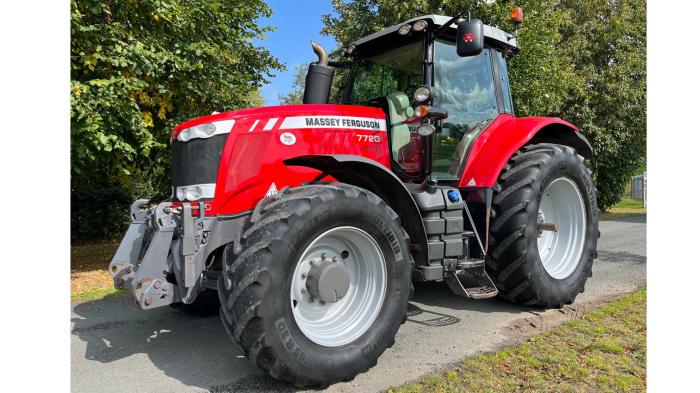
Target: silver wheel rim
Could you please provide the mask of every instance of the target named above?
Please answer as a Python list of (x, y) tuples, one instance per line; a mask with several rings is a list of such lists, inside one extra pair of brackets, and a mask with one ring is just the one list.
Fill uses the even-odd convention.
[[(385, 259), (379, 246), (369, 234), (359, 228), (348, 226), (342, 226), (327, 231), (316, 238), (304, 251), (296, 264), (291, 286), (290, 301), (295, 322), (306, 337), (315, 343), (323, 346), (334, 347), (345, 345), (355, 340), (367, 331), (375, 320), (383, 304), (387, 283)], [(313, 263), (329, 259), (341, 264), (346, 270), (349, 276), (350, 285), (346, 294), (335, 303), (324, 303), (312, 297), (306, 287), (306, 279)]]
[(586, 213), (582, 194), (576, 184), (570, 178), (562, 177), (553, 181), (544, 191), (540, 205), (538, 217), (539, 222), (555, 223), (558, 227), (556, 231), (540, 231), (537, 243), (540, 258), (545, 269), (550, 276), (556, 279), (564, 279), (572, 274), (580, 262), (584, 247), (586, 232)]

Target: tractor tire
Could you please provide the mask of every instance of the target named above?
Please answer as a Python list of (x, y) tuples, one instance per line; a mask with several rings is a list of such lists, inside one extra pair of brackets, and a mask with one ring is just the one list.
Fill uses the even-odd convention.
[[(504, 167), (494, 188), (489, 241), (486, 262), (487, 271), (503, 297), (514, 303), (531, 306), (550, 307), (560, 307), (565, 304), (571, 304), (579, 293), (583, 292), (586, 281), (592, 274), (592, 264), (597, 255), (598, 222), (599, 212), (596, 199), (596, 191), (591, 178), (591, 173), (585, 166), (582, 158), (571, 147), (555, 144), (536, 144), (526, 146), (515, 153)], [(547, 230), (542, 222), (557, 223), (557, 231)]]
[(253, 214), (236, 253), (234, 245), (224, 251), (224, 272), (218, 280), (222, 322), (236, 345), (255, 364), (277, 379), (289, 382), (300, 388), (322, 388), (340, 381), (348, 381), (376, 364), (378, 357), (394, 343), (395, 334), (405, 319), (409, 297), (412, 288), (411, 275), (413, 264), (409, 251), (409, 239), (396, 213), (376, 195), (364, 189), (340, 183), (315, 183), (285, 190), (276, 196), (262, 201)]

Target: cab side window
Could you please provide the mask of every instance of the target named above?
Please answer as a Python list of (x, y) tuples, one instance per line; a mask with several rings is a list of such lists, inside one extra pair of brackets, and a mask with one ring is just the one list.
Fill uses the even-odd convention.
[(501, 82), (501, 88), (503, 93), (504, 111), (505, 113), (514, 114), (514, 111), (510, 86), (505, 54), (501, 51), (497, 51), (495, 56), (498, 65)]

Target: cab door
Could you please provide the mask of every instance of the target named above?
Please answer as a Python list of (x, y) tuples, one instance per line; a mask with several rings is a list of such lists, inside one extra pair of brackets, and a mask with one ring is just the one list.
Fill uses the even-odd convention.
[[(500, 52), (487, 46), (479, 55), (464, 57), (457, 56), (454, 40), (438, 39), (434, 45), (434, 85), (436, 96), (434, 106), (447, 110), (448, 118), (442, 121), (441, 128), (433, 135), (432, 146), (432, 176), (439, 180), (457, 180), (461, 176), (471, 143), (492, 121), (502, 113), (512, 112), (512, 105), (508, 88), (508, 109), (505, 104), (504, 90), (500, 87), (502, 81), (498, 56), (502, 56)], [(507, 86), (507, 73), (503, 62), (505, 82)]]

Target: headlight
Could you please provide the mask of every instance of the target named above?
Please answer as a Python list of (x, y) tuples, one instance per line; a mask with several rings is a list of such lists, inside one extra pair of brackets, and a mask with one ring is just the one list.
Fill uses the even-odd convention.
[(419, 126), (418, 126), (416, 130), (418, 134), (424, 136), (428, 136), (432, 135), (435, 131), (435, 127), (433, 125), (429, 124), (423, 124)]
[(215, 191), (215, 183), (209, 184), (202, 184), (185, 186), (181, 186), (176, 188), (176, 196), (178, 200), (183, 201), (183, 200), (194, 201), (204, 198), (213, 198)]
[(421, 31), (425, 29), (427, 27), (428, 23), (424, 20), (419, 20), (415, 22), (412, 27), (414, 31)]
[(399, 27), (398, 31), (399, 35), (405, 35), (409, 33), (412, 27), (410, 24), (406, 24)]
[(431, 98), (432, 94), (431, 90), (429, 86), (419, 86), (414, 92), (413, 97), (415, 101), (421, 103), (427, 101)]
[(177, 138), (179, 141), (186, 142), (192, 139), (199, 138), (208, 138), (214, 135), (219, 134), (229, 133), (235, 123), (235, 120), (223, 120), (218, 122), (205, 123), (184, 129), (178, 134)]

